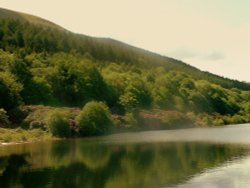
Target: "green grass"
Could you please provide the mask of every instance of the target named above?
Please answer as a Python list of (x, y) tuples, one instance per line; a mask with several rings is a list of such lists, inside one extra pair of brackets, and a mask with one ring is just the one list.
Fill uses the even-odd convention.
[(31, 142), (44, 140), (48, 140), (52, 138), (51, 134), (47, 132), (40, 129), (25, 130), (25, 129), (18, 128), (14, 129), (0, 128), (0, 144), (2, 143), (6, 143), (15, 142), (13, 143), (20, 142)]

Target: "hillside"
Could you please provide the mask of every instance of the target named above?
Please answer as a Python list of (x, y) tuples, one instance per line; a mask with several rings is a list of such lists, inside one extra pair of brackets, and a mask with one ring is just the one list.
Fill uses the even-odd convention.
[[(138, 48), (113, 39), (92, 37), (80, 34), (74, 34), (53, 23), (35, 16), (3, 9), (0, 9), (0, 19), (6, 19), (17, 20), (23, 24), (31, 23), (32, 25), (25, 26), (25, 29), (19, 28), (23, 31), (19, 32), (17, 27), (15, 33), (7, 33), (10, 34), (9, 38), (12, 38), (14, 34), (23, 34), (18, 38), (23, 38), (24, 45), (17, 42), (12, 44), (13, 41), (7, 41), (11, 46), (22, 47), (39, 52), (44, 50), (50, 52), (62, 51), (66, 52), (75, 51), (81, 54), (89, 54), (96, 59), (114, 62), (133, 63), (148, 67), (153, 66), (162, 66), (168, 70), (177, 70), (189, 74), (198, 79), (203, 79), (221, 85), (226, 88), (236, 88), (246, 90), (250, 90), (250, 84), (237, 81), (225, 78), (206, 72), (204, 72), (181, 61), (171, 58), (159, 55), (155, 53)], [(31, 29), (30, 37), (25, 39), (26, 32), (30, 32)], [(36, 39), (38, 43), (29, 41)], [(0, 38), (1, 36), (1, 29), (0, 31)]]
[(36, 16), (31, 15), (19, 12), (13, 11), (6, 9), (0, 8), (0, 19), (10, 19), (17, 20), (23, 22), (28, 22), (32, 24), (34, 24), (38, 26), (47, 27), (63, 30), (64, 30), (63, 28), (56, 24), (44, 19), (40, 18)]
[[(200, 126), (217, 125), (236, 123), (245, 123), (250, 121), (250, 84), (228, 79), (206, 72), (202, 71), (183, 62), (135, 47), (113, 39), (97, 38), (70, 32), (55, 24), (37, 17), (0, 8), (0, 127), (6, 127), (10, 124), (21, 124), (30, 127), (38, 126), (48, 128), (45, 121), (52, 110), (61, 111), (53, 115), (58, 121), (67, 125), (68, 119), (76, 119), (80, 126), (81, 122), (89, 121), (95, 128), (104, 121), (109, 125), (114, 124), (118, 127), (129, 127), (137, 128), (142, 125), (152, 126), (160, 128), (171, 128), (194, 125)], [(99, 134), (106, 131), (107, 127), (88, 134)], [(94, 116), (86, 121), (79, 119), (88, 117), (88, 113)], [(80, 130), (79, 134), (86, 135), (86, 131)], [(29, 124), (25, 123), (27, 118), (32, 119)], [(82, 107), (86, 108), (83, 112), (79, 112)], [(62, 107), (70, 108), (66, 112)], [(49, 113), (41, 115), (41, 111)], [(102, 114), (102, 118), (98, 118), (98, 114)], [(70, 111), (78, 112), (72, 115)], [(40, 105), (50, 106), (49, 108)], [(47, 111), (43, 109), (51, 109)], [(94, 123), (91, 121), (99, 121)]]

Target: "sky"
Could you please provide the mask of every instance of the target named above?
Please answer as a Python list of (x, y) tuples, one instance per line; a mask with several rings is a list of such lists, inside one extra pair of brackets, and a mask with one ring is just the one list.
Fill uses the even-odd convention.
[(248, 0), (69, 0), (0, 0), (0, 7), (32, 14), (49, 20), (71, 31), (98, 37), (107, 37), (112, 38), (167, 56), (181, 60), (200, 69), (233, 79), (250, 82), (250, 1)]

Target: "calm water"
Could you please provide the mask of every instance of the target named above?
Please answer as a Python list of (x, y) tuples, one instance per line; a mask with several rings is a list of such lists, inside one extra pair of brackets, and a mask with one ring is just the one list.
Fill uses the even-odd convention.
[(0, 187), (22, 187), (27, 188), (44, 187), (75, 188), (73, 187), (90, 188), (141, 188), (148, 187), (152, 188), (163, 187), (195, 187), (199, 188), (206, 187), (250, 187), (250, 125), (238, 125), (219, 128), (189, 129), (165, 131), (152, 131), (136, 133), (131, 133), (119, 134), (95, 138), (68, 140), (10, 146), (4, 146), (0, 147)]

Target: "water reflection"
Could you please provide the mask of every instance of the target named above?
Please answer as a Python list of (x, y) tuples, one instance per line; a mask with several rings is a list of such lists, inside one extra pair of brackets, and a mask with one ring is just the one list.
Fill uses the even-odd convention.
[(22, 146), (22, 149), (14, 150), (18, 146), (9, 147), (9, 154), (7, 149), (0, 151), (0, 179), (1, 187), (68, 187), (72, 188), (77, 187), (116, 188), (163, 187), (176, 185), (189, 179), (195, 175), (203, 172), (207, 169), (212, 168), (232, 160), (246, 156), (248, 152), (247, 148), (231, 145), (208, 144), (202, 143), (141, 143), (131, 144), (133, 143), (121, 144), (101, 143), (97, 141), (75, 140), (68, 141), (62, 141), (50, 142), (42, 144), (33, 144)]
[(220, 187), (235, 188), (237, 187), (242, 188), (249, 188), (250, 182), (250, 158), (248, 155), (248, 157), (237, 159), (231, 162), (227, 163), (225, 163), (214, 168), (206, 170), (203, 172), (199, 174), (197, 174), (192, 178), (186, 182), (182, 183), (174, 187), (181, 188), (207, 188), (205, 187), (213, 188), (222, 188)]
[(21, 174), (20, 172), (22, 167), (26, 165), (27, 165), (27, 163), (23, 155), (12, 155), (7, 158), (2, 158), (0, 159), (1, 167), (3, 164), (4, 169), (2, 173), (2, 176), (0, 180), (1, 184), (1, 187), (14, 187), (18, 185), (20, 183), (16, 184), (19, 181)]

